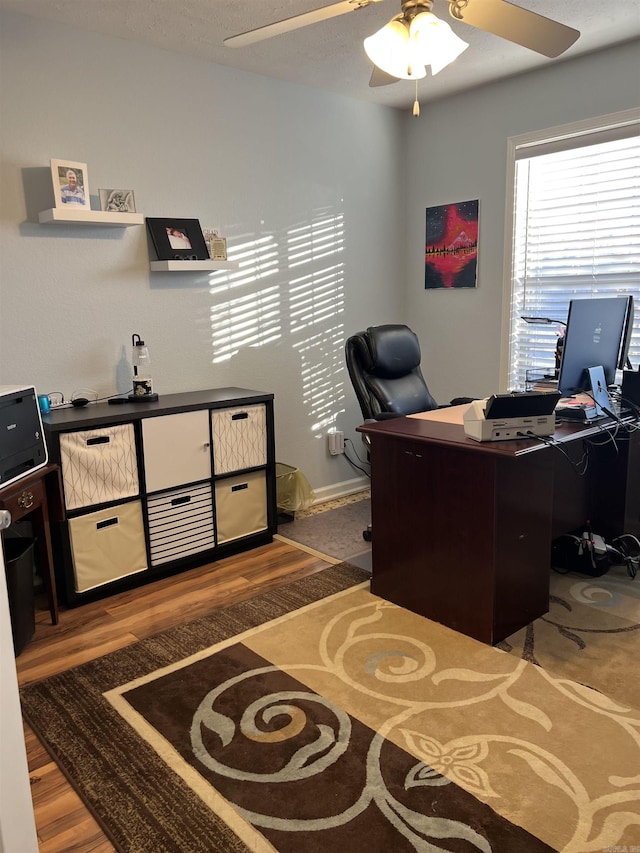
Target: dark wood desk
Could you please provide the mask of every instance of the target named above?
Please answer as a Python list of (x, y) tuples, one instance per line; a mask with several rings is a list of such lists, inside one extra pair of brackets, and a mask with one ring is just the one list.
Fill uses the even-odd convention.
[(50, 520), (63, 520), (62, 495), (59, 469), (57, 465), (49, 464), (0, 489), (0, 509), (10, 510), (12, 522), (16, 522), (28, 516), (32, 516), (34, 531), (37, 538), (37, 550), (45, 588), (47, 595), (52, 624), (58, 624), (59, 618), (55, 576), (50, 533)]
[(462, 424), (403, 417), (358, 427), (369, 437), (372, 478), (372, 593), (486, 643), (495, 644), (548, 611), (551, 538), (592, 521), (594, 530), (608, 537), (625, 532), (640, 535), (640, 434), (620, 434), (615, 446), (601, 426), (561, 426), (553, 436), (575, 463), (583, 456), (585, 439), (589, 444), (590, 460), (586, 475), (581, 478), (560, 450), (530, 440), (480, 443), (466, 437)]

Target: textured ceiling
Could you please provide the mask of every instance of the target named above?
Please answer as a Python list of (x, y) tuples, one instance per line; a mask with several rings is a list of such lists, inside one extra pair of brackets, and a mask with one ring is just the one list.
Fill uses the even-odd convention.
[[(248, 47), (232, 49), (223, 45), (224, 38), (330, 4), (327, 0), (0, 0), (0, 8), (82, 29), (155, 46), (220, 64), (389, 106), (408, 108), (414, 99), (415, 83), (403, 80), (389, 86), (371, 89), (368, 85), (372, 67), (363, 50), (362, 41), (400, 12), (400, 0), (385, 0), (347, 14), (286, 33)], [(433, 12), (450, 23), (453, 29), (471, 45), (453, 65), (418, 82), (421, 103), (484, 83), (640, 37), (640, 0), (518, 0), (517, 4), (580, 30), (580, 39), (560, 57), (553, 61), (529, 50), (451, 19), (446, 0), (434, 0)]]

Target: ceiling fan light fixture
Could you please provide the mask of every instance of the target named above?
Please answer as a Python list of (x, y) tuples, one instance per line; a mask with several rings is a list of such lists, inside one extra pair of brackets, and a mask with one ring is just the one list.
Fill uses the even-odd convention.
[(426, 70), (423, 63), (413, 61), (415, 57), (411, 48), (409, 26), (403, 18), (395, 18), (375, 33), (364, 40), (364, 48), (367, 55), (374, 65), (388, 74), (399, 79), (419, 79), (426, 76)]
[(455, 34), (448, 23), (441, 20), (431, 13), (426, 11), (416, 15), (412, 20), (409, 29), (409, 40), (411, 53), (415, 58), (415, 62), (424, 65), (430, 65), (432, 75), (436, 74), (455, 60), (469, 45)]

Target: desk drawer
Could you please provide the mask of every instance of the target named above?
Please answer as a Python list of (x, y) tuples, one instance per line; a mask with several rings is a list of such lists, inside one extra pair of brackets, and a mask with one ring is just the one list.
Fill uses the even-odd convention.
[(125, 424), (91, 430), (65, 433), (60, 436), (60, 448), (66, 509), (71, 510), (137, 496), (139, 489), (133, 425)]
[(12, 522), (18, 521), (34, 509), (42, 504), (45, 495), (44, 490), (44, 485), (42, 479), (29, 484), (28, 486), (18, 487), (19, 484), (14, 484), (14, 488), (6, 494), (3, 494), (0, 507), (9, 511), (12, 517)]

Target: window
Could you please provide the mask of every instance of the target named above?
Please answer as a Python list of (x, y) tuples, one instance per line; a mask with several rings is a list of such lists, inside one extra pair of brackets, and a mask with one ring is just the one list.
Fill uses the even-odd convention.
[(513, 218), (508, 387), (515, 390), (530, 387), (532, 379), (542, 374), (554, 374), (556, 341), (563, 328), (560, 322), (547, 325), (528, 324), (521, 319), (523, 315), (566, 321), (570, 299), (633, 294), (636, 305), (634, 329), (629, 356), (634, 368), (640, 364), (640, 136), (640, 115), (629, 112), (601, 121), (599, 127), (575, 127), (566, 130), (558, 129), (537, 139), (523, 137), (510, 140), (513, 174)]

